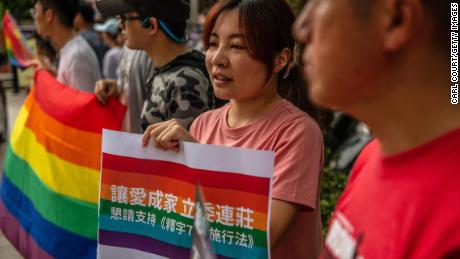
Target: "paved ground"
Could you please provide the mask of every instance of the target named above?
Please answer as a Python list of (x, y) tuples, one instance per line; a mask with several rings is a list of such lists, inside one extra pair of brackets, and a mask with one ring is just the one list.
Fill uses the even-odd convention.
[[(8, 89), (7, 92), (8, 111), (9, 117), (9, 129), (11, 129), (12, 125), (25, 98), (26, 94), (24, 90), (17, 94), (13, 94), (11, 90)], [(0, 231), (0, 259), (20, 259), (22, 258), (18, 252), (11, 245)], [(1, 142), (0, 147), (0, 168), (4, 169), (3, 168), (3, 161), (5, 148), (6, 144)], [(0, 170), (0, 177), (2, 173), (2, 170)]]

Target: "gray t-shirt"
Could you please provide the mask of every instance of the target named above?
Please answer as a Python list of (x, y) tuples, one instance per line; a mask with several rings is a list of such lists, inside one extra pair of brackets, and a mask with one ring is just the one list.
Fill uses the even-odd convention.
[(116, 47), (112, 48), (108, 51), (106, 53), (103, 60), (103, 77), (106, 79), (110, 79), (117, 80), (118, 78), (118, 72), (121, 55), (122, 49), (119, 47)]
[(94, 87), (97, 80), (101, 79), (101, 76), (97, 57), (90, 45), (80, 36), (76, 36), (66, 43), (63, 48), (60, 49), (59, 56), (59, 62), (57, 75), (57, 79), (64, 84), (80, 90), (92, 93), (94, 92)]
[(121, 92), (121, 100), (128, 108), (123, 125), (123, 130), (134, 133), (142, 133), (141, 124), (141, 115), (146, 93), (146, 85), (148, 80), (153, 76), (154, 70), (153, 62), (146, 52), (138, 50), (132, 50), (125, 46), (121, 49), (120, 62), (118, 73), (118, 81), (117, 83)]

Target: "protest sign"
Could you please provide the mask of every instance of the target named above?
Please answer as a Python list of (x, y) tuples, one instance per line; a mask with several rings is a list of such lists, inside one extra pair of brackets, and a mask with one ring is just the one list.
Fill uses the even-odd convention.
[(196, 195), (196, 184), (200, 184), (205, 201), (206, 215), (209, 222), (209, 238), (213, 250), (219, 258), (268, 258), (269, 248), (268, 235), (271, 183), (274, 167), (274, 152), (214, 146), (183, 142), (180, 146), (180, 152), (164, 151), (154, 148), (151, 144), (145, 148), (141, 147), (141, 135), (104, 130), (103, 138), (99, 214), (98, 257), (103, 258), (155, 258), (159, 257), (178, 258), (190, 258), (192, 243)]

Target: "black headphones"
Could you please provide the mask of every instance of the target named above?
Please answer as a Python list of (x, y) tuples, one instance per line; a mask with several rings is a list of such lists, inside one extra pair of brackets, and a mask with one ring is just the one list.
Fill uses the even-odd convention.
[(153, 29), (153, 25), (151, 24), (150, 19), (152, 17), (148, 17), (144, 19), (141, 24), (143, 28), (149, 29)]

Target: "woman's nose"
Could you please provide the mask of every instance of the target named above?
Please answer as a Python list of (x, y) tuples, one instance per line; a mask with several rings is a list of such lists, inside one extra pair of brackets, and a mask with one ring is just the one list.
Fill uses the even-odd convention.
[(225, 67), (229, 64), (227, 54), (225, 48), (224, 48), (220, 46), (220, 47), (217, 48), (213, 54), (212, 63), (212, 65), (221, 67)]

